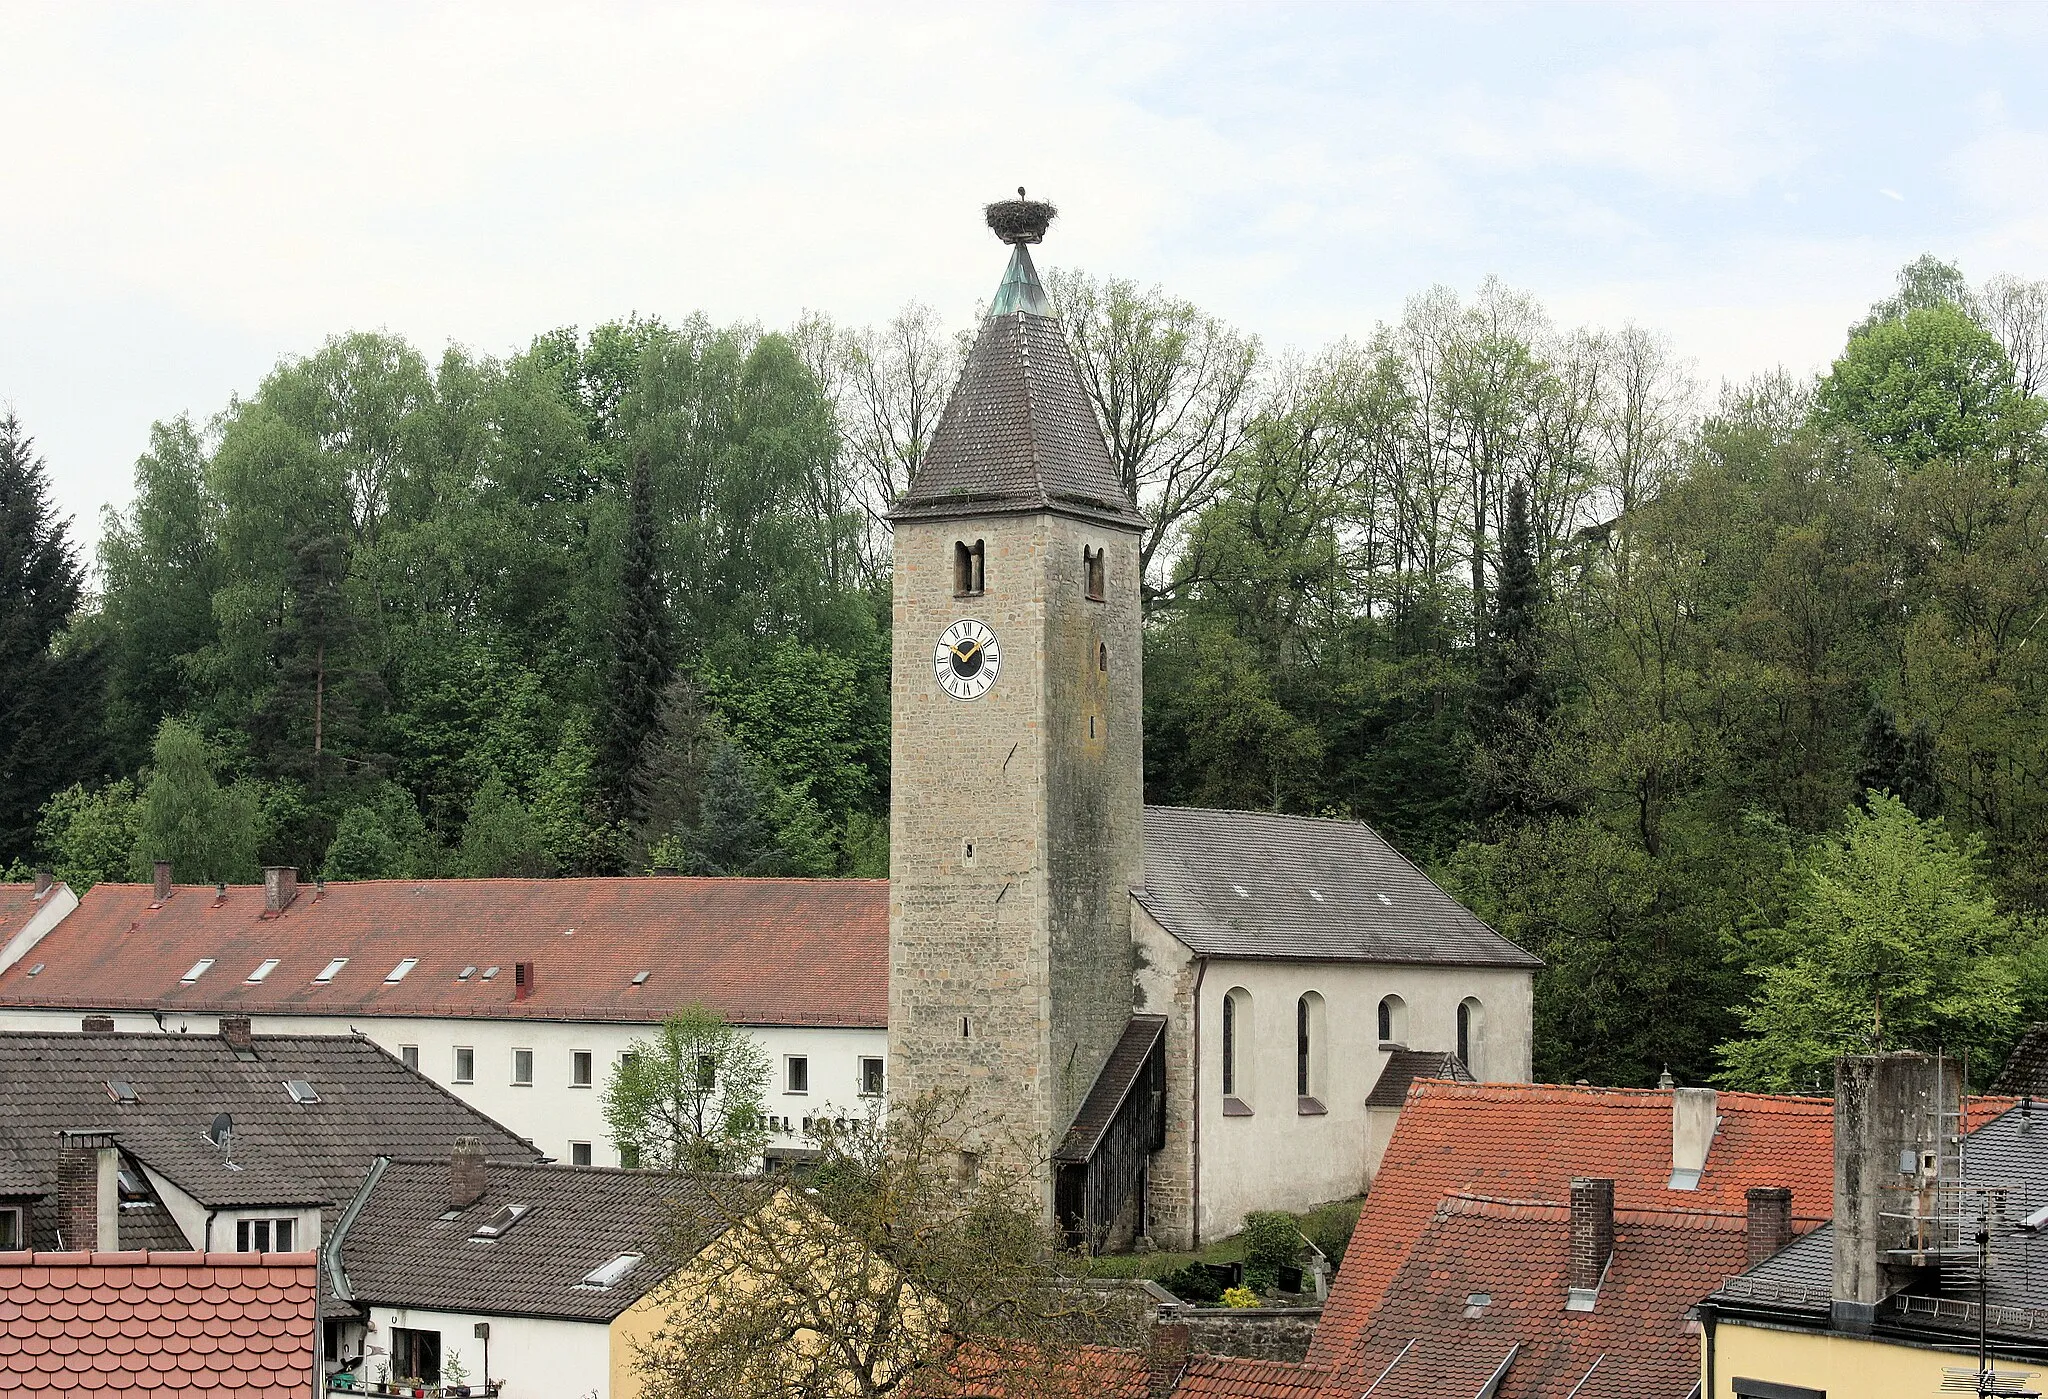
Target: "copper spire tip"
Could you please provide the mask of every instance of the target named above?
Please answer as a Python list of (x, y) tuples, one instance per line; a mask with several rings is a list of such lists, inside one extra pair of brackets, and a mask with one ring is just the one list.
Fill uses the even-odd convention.
[(998, 201), (985, 206), (985, 218), (990, 229), (1006, 244), (1040, 244), (1049, 225), (1057, 216), (1058, 210), (1050, 201), (1027, 199), (1024, 187), (1019, 186), (1016, 199)]

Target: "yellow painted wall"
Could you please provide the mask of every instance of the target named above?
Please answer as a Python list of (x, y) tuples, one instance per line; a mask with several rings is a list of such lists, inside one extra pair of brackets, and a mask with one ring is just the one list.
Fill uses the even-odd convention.
[(1732, 1399), (1735, 1376), (1823, 1390), (1833, 1399), (1935, 1399), (1947, 1368), (1975, 1367), (1974, 1352), (1935, 1350), (1824, 1333), (1782, 1330), (1740, 1324), (1724, 1318), (1717, 1327), (1714, 1399)]

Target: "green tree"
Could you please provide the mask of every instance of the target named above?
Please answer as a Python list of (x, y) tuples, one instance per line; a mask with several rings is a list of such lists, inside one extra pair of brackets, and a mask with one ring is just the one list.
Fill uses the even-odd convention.
[(1978, 866), (1979, 842), (1956, 843), (1939, 820), (1921, 820), (1894, 796), (1872, 792), (1865, 808), (1849, 808), (1840, 831), (1826, 839), (1802, 862), (1783, 923), (1753, 932), (1739, 945), (1756, 979), (1756, 998), (1739, 1012), (1745, 1034), (1721, 1047), (1728, 1085), (1770, 1091), (1811, 1091), (1840, 1054), (1908, 1049), (1967, 1053), (1980, 1075), (1988, 1073), (2009, 1041), (2019, 1013), (2016, 921), (2000, 910)]
[(507, 877), (541, 877), (553, 872), (541, 826), (501, 774), (493, 771), (478, 789), (464, 827), (456, 863), (463, 875), (474, 878)]
[(607, 690), (608, 706), (601, 761), (607, 787), (619, 817), (630, 824), (641, 814), (631, 780), (658, 725), (663, 695), (673, 675), (668, 604), (660, 568), (660, 547), (650, 462), (644, 450), (636, 457), (631, 482), (631, 532), (621, 587), (622, 599), (613, 635), (613, 661)]
[(669, 1016), (651, 1037), (635, 1040), (612, 1071), (603, 1095), (603, 1112), (614, 1142), (625, 1158), (644, 1167), (676, 1171), (738, 1173), (758, 1168), (769, 1133), (764, 1107), (771, 1062), (751, 1032), (700, 1005), (687, 1005)]
[(173, 876), (189, 882), (247, 882), (257, 876), (257, 806), (254, 791), (241, 784), (223, 789), (216, 777), (216, 756), (194, 726), (169, 718), (160, 726), (153, 746), (151, 771), (141, 799), (137, 836), (131, 855), (131, 872), (137, 879), (149, 879), (153, 861), (171, 861)]
[(1895, 795), (1917, 816), (1930, 817), (1939, 813), (1941, 803), (1939, 779), (1935, 766), (1935, 742), (1929, 726), (1923, 720), (1901, 733), (1892, 709), (1874, 698), (1868, 713), (1861, 746), (1861, 760), (1854, 779), (1861, 805), (1873, 791)]
[(1908, 311), (1902, 319), (1879, 322), (1853, 339), (1817, 388), (1815, 417), (1822, 425), (1853, 429), (1890, 462), (1903, 466), (1989, 453), (2029, 453), (2038, 446), (2043, 406), (2019, 393), (2011, 362), (1997, 339), (1957, 306), (1944, 304)]
[(1531, 772), (1530, 755), (1540, 748), (1549, 705), (1544, 682), (1543, 596), (1531, 530), (1527, 487), (1518, 481), (1510, 489), (1501, 545), (1501, 561), (1486, 646), (1482, 654), (1474, 724), (1481, 754), (1477, 769), (1480, 815), (1497, 820), (1524, 819), (1544, 806), (1546, 794)]
[(698, 818), (687, 837), (691, 873), (702, 875), (743, 876), (775, 874), (779, 856), (771, 814), (773, 795), (758, 768), (740, 746), (728, 740), (715, 745), (706, 768)]
[(122, 778), (92, 790), (78, 783), (54, 795), (45, 805), (38, 821), (38, 844), (49, 858), (54, 874), (81, 895), (95, 883), (121, 881), (130, 875), (142, 812), (132, 779)]
[(103, 666), (96, 647), (63, 643), (65, 630), (80, 603), (85, 573), (68, 538), (68, 524), (56, 518), (48, 497), (46, 469), (17, 418), (10, 411), (0, 418), (0, 867), (32, 854), (39, 810), (52, 794), (96, 770)]

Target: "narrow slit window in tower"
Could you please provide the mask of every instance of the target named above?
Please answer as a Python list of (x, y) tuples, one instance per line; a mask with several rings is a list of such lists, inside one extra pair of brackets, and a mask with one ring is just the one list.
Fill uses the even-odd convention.
[(983, 540), (976, 540), (971, 545), (963, 540), (955, 543), (956, 594), (962, 596), (980, 595), (984, 591), (985, 573), (985, 545)]
[(1105, 599), (1105, 551), (1084, 546), (1084, 560), (1086, 595), (1089, 599), (1100, 601)]

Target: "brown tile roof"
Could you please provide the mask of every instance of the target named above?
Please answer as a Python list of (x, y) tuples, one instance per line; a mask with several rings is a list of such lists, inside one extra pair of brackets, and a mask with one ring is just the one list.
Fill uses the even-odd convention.
[(2028, 1028), (2011, 1052), (1991, 1088), (1993, 1094), (2016, 1097), (2023, 1096), (2048, 1097), (2048, 1023), (2035, 1023)]
[[(1566, 1311), (1570, 1229), (1568, 1206), (1456, 1195), (1443, 1200), (1404, 1260), (1346, 1372), (1352, 1380), (1361, 1375), (1375, 1399), (1433, 1399), (1452, 1394), (1476, 1394), (1512, 1353), (1500, 1394), (1505, 1398), (1573, 1395), (1580, 1399), (1686, 1399), (1699, 1380), (1699, 1339), (1687, 1326), (1686, 1314), (1729, 1266), (1740, 1266), (1746, 1247), (1745, 1217), (1737, 1213), (1617, 1210), (1615, 1251), (1591, 1312)], [(1353, 1386), (1332, 1384), (1327, 1392), (1357, 1393)]]
[(1085, 1163), (1090, 1159), (1129, 1094), (1140, 1089), (1140, 1078), (1147, 1060), (1165, 1034), (1166, 1016), (1133, 1014), (1060, 1145), (1053, 1154), (1055, 1160), (1071, 1163)]
[(1328, 1369), (1297, 1363), (1245, 1358), (1200, 1355), (1193, 1357), (1173, 1393), (1174, 1399), (1314, 1399), (1330, 1377)]
[(1405, 1104), (1412, 1084), (1419, 1079), (1439, 1079), (1471, 1083), (1476, 1081), (1457, 1054), (1447, 1051), (1419, 1051), (1402, 1048), (1391, 1052), (1379, 1078), (1365, 1100), (1366, 1108), (1400, 1108)]
[[(713, 1198), (698, 1181), (649, 1171), (490, 1162), (483, 1199), (449, 1218), (450, 1166), (445, 1160), (391, 1160), (376, 1180), (342, 1242), (343, 1268), (358, 1303), (609, 1322), (667, 1277), (677, 1256), (708, 1245), (747, 1204), (765, 1200), (773, 1188), (758, 1182), (729, 1182), (731, 1194)], [(641, 1254), (641, 1262), (609, 1288), (578, 1286), (596, 1268), (624, 1254)], [(495, 1240), (475, 1240), (476, 1229), (509, 1204), (529, 1206), (528, 1212)]]
[(4, 945), (8, 938), (23, 927), (33, 916), (41, 904), (36, 898), (33, 884), (0, 883), (0, 945)]
[(1538, 968), (1541, 961), (1489, 928), (1362, 822), (1195, 808), (1147, 807), (1144, 813), (1146, 883), (1136, 896), (1165, 929), (1197, 953), (1208, 955)]
[(311, 1391), (315, 1326), (315, 1258), (311, 1253), (268, 1255), (254, 1263), (249, 1255), (139, 1252), (113, 1253), (0, 1253), (0, 1392), (34, 1395), (79, 1394), (126, 1396), (192, 1394), (247, 1399), (295, 1399)]
[[(531, 1161), (539, 1155), (529, 1144), (364, 1039), (346, 1036), (257, 1036), (252, 1059), (242, 1059), (214, 1035), (0, 1032), (0, 1138), (9, 1139), (46, 1193), (54, 1192), (60, 1129), (115, 1132), (121, 1148), (210, 1207), (322, 1204), (329, 1212), (352, 1197), (370, 1161), (380, 1154), (448, 1150), (459, 1136), (478, 1136), (490, 1156)], [(223, 1112), (234, 1120), (230, 1151), (225, 1157), (205, 1136), (216, 1114)], [(55, 1210), (34, 1210), (31, 1231), (38, 1246), (55, 1246)], [(296, 1103), (283, 1086), (292, 1079), (308, 1080), (320, 1101)], [(116, 1103), (106, 1085), (117, 1078), (134, 1087), (137, 1102)]]
[[(1564, 1203), (1573, 1176), (1614, 1178), (1619, 1209), (1744, 1212), (1749, 1186), (1789, 1186), (1800, 1226), (1822, 1223), (1833, 1209), (1832, 1102), (1822, 1099), (1724, 1092), (1718, 1098), (1719, 1125), (1697, 1191), (1670, 1191), (1672, 1090), (1636, 1090), (1539, 1085), (1465, 1084), (1423, 1079), (1414, 1084), (1367, 1198), (1307, 1359), (1334, 1368), (1342, 1385), (1368, 1383), (1361, 1347), (1375, 1313), (1390, 1295), (1390, 1285), (1447, 1197), (1460, 1194)], [(1717, 1275), (1692, 1300), (1711, 1290)]]
[[(619, 878), (615, 879), (379, 881), (304, 886), (282, 915), (266, 916), (261, 886), (231, 886), (224, 901), (208, 886), (181, 886), (159, 907), (149, 885), (98, 884), (37, 947), (46, 970), (30, 981), (19, 964), (0, 977), (0, 1006), (286, 1014), (471, 1016), (652, 1022), (695, 1000), (739, 1023), (885, 1027), (887, 1009), (888, 913), (886, 881)], [(526, 960), (537, 968), (532, 996), (515, 1000), (514, 966)], [(349, 959), (328, 984), (313, 980), (336, 957)], [(280, 964), (257, 985), (246, 978), (270, 957)], [(401, 981), (386, 981), (404, 957), (420, 960)], [(189, 986), (181, 980), (203, 957), (216, 961)]]
[[(890, 515), (902, 519), (1050, 510), (1136, 527), (1144, 524), (1109, 457), (1097, 419), (1076, 372), (1057, 320), (1021, 311), (987, 318), (936, 428), (924, 463)], [(1012, 255), (1011, 274), (1037, 279), (1027, 250), (1019, 244)]]

